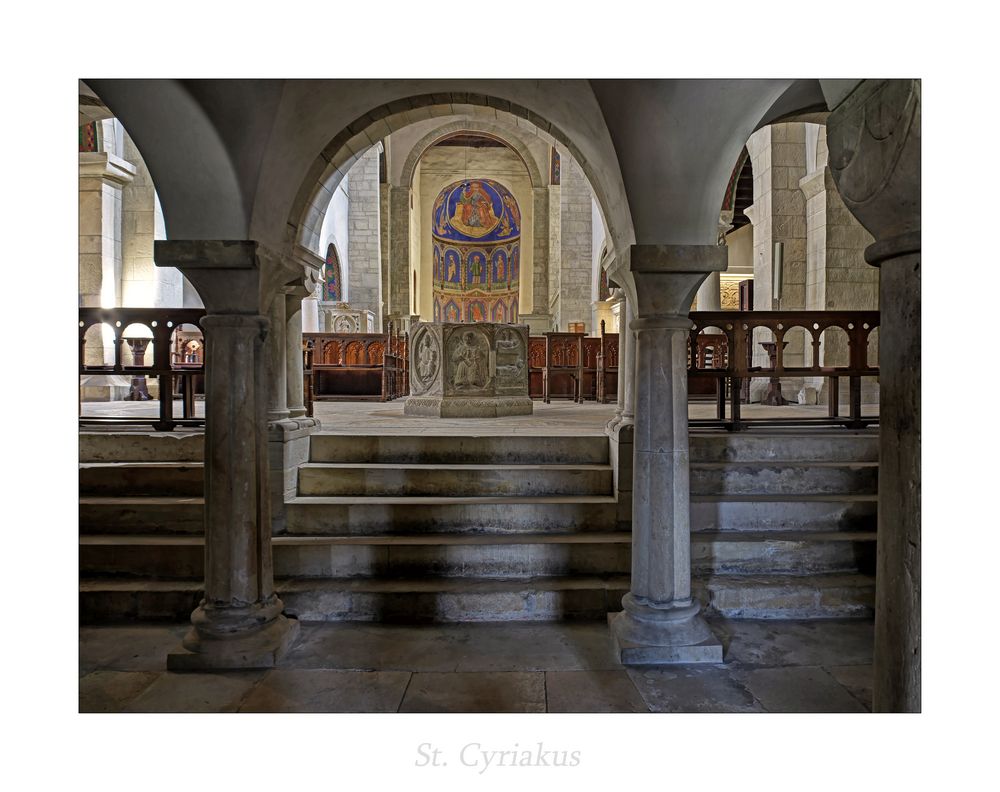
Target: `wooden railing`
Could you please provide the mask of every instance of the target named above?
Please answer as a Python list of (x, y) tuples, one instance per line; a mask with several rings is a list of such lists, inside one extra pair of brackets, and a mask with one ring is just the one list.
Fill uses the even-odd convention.
[[(879, 311), (761, 311), (745, 312), (719, 311), (715, 312), (692, 312), (690, 317), (695, 326), (691, 331), (688, 358), (689, 379), (716, 378), (717, 415), (716, 419), (691, 419), (691, 425), (722, 425), (731, 430), (739, 430), (753, 424), (794, 425), (822, 423), (857, 428), (878, 423), (878, 416), (863, 416), (861, 412), (861, 377), (878, 377), (879, 368), (869, 363), (869, 345), (872, 334), (879, 325)], [(827, 378), (828, 386), (827, 416), (823, 417), (793, 416), (747, 419), (741, 416), (741, 404), (748, 400), (750, 379), (765, 378), (770, 380), (766, 403), (781, 404), (780, 381), (782, 377)], [(824, 332), (839, 327), (847, 336), (847, 363), (839, 366), (821, 364), (821, 343)], [(785, 366), (787, 338), (795, 328), (802, 328), (807, 339), (802, 355), (809, 364)], [(843, 418), (839, 413), (839, 378), (847, 378), (849, 382), (849, 415)], [(769, 357), (768, 365), (754, 365), (754, 347)], [(755, 339), (755, 329), (769, 329), (768, 340)], [(729, 405), (729, 418), (724, 414), (727, 401)]]
[(407, 339), (405, 335), (395, 333), (391, 325), (387, 333), (303, 333), (304, 397), (308, 415), (313, 415), (313, 402), (325, 400), (369, 400), (388, 401), (407, 395), (409, 390)]
[[(158, 431), (168, 431), (179, 425), (188, 426), (204, 425), (204, 420), (195, 416), (195, 396), (196, 384), (204, 374), (204, 346), (200, 346), (200, 353), (179, 354), (174, 330), (184, 325), (192, 325), (201, 329), (200, 323), (205, 314), (205, 309), (159, 308), (79, 308), (79, 375), (121, 375), (133, 378), (132, 390), (144, 389), (144, 377), (156, 377), (159, 382), (159, 414), (155, 417), (129, 416), (83, 416), (82, 411), (82, 394), (80, 401), (80, 424), (126, 424), (149, 423)], [(95, 327), (108, 327), (113, 335), (114, 362), (110, 364), (85, 364), (85, 354), (88, 331)], [(143, 365), (124, 365), (123, 345), (127, 342), (125, 332), (132, 325), (145, 325), (152, 337), (148, 339), (130, 339), (134, 357), (141, 357)], [(177, 419), (173, 414), (175, 384), (179, 386), (183, 415)], [(100, 335), (90, 341), (104, 350), (103, 330), (99, 330)]]

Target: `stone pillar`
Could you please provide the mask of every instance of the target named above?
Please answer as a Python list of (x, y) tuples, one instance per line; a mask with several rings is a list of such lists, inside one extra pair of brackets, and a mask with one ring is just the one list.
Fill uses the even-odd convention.
[(721, 311), (721, 284), (720, 273), (716, 272), (712, 272), (708, 276), (699, 289), (696, 296), (696, 310), (701, 311)]
[(634, 327), (635, 311), (635, 302), (626, 296), (623, 306), (623, 320), (620, 332), (625, 345), (620, 354), (620, 377), (624, 372), (623, 405), (621, 424), (627, 426), (633, 425), (635, 416), (636, 356), (636, 344), (637, 338)]
[(409, 187), (391, 186), (390, 191), (390, 258), (389, 262), (390, 272), (390, 296), (389, 315), (410, 316), (413, 309), (410, 284), (410, 214), (411, 192)]
[(380, 237), (379, 146), (373, 146), (354, 164), (349, 173), (349, 194), (348, 213), (349, 233), (347, 262), (348, 295), (351, 306), (374, 312), (376, 332), (382, 332), (382, 318), (384, 311), (382, 303)]
[(874, 710), (881, 712), (920, 712), (921, 628), (920, 383), (921, 348), (920, 333), (921, 306), (920, 187), (921, 89), (919, 80), (867, 80), (860, 83), (828, 117), (827, 137), (830, 167), (845, 205), (877, 240), (864, 251), (867, 262), (880, 268), (880, 450), (874, 666)]
[(168, 655), (169, 670), (260, 668), (273, 666), (294, 641), (299, 623), (282, 615), (283, 605), (273, 586), (265, 410), (266, 398), (264, 346), (270, 324), (267, 317), (260, 315), (261, 268), (255, 241), (157, 241), (154, 248), (157, 266), (175, 266), (191, 281), (204, 301), (208, 314), (203, 320), (206, 344), (205, 391), (205, 597), (192, 616), (193, 627), (183, 641), (184, 650)]
[(298, 292), (285, 295), (286, 331), (285, 337), (286, 345), (285, 352), (286, 374), (286, 398), (290, 419), (306, 417), (306, 408), (304, 404), (304, 380), (302, 346), (303, 297)]
[(549, 187), (536, 187), (532, 189), (533, 201), (533, 270), (531, 288), (532, 299), (531, 310), (522, 313), (539, 317), (548, 315), (549, 301), (549, 269), (551, 265), (549, 257)]
[(286, 329), (285, 298), (281, 293), (274, 295), (268, 312), (269, 330), (265, 344), (265, 366), (267, 389), (267, 422), (273, 422), (288, 418), (286, 366), (285, 356), (286, 344), (285, 333)]
[(624, 326), (626, 322), (624, 302), (626, 298), (624, 290), (620, 288), (611, 288), (610, 293), (610, 302), (612, 306), (617, 306), (621, 320), (622, 326), (619, 331), (619, 365), (617, 381), (616, 412), (605, 428), (610, 434), (621, 421), (624, 407), (624, 393), (625, 381), (623, 365), (627, 343), (628, 335)]
[[(79, 290), (81, 307), (114, 307), (120, 304), (119, 286), (122, 268), (122, 188), (134, 179), (136, 172), (135, 166), (108, 152), (80, 152), (79, 158)], [(104, 365), (113, 363), (115, 358), (113, 335), (105, 333), (101, 325), (96, 325), (87, 332), (84, 362), (88, 365)], [(83, 386), (83, 400), (105, 400), (124, 395), (128, 380), (118, 377), (107, 377), (100, 380), (111, 384)]]
[(586, 331), (591, 332), (591, 304), (593, 273), (593, 196), (588, 182), (582, 170), (573, 158), (565, 154), (562, 158), (562, 176), (560, 190), (560, 258), (550, 262), (550, 266), (557, 266), (559, 275), (559, 330), (567, 331), (569, 322), (583, 322)]
[(630, 267), (634, 282), (636, 318), (629, 323), (636, 333), (635, 356), (636, 363), (632, 532), (632, 571), (630, 591), (623, 599), (624, 612), (611, 617), (612, 635), (621, 661), (626, 664), (721, 663), (722, 647), (699, 614), (700, 605), (691, 595), (687, 373), (687, 337), (692, 325), (687, 313), (695, 293), (708, 273), (726, 268), (725, 247), (636, 245), (631, 248)]

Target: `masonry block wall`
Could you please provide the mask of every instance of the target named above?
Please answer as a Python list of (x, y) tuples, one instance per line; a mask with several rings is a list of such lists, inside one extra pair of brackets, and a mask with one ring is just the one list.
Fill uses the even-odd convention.
[(348, 259), (348, 299), (353, 308), (372, 311), (376, 318), (376, 330), (381, 332), (383, 310), (381, 288), (381, 238), (380, 223), (379, 154), (378, 147), (373, 147), (355, 163), (349, 174), (348, 222), (349, 226)]

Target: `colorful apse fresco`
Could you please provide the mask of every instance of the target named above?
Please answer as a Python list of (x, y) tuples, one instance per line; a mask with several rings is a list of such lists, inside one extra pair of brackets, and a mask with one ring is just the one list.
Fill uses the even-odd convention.
[(490, 179), (469, 179), (450, 184), (438, 194), (432, 209), (434, 321), (455, 322), (518, 322), (518, 309), (521, 216), (517, 202), (506, 187)]

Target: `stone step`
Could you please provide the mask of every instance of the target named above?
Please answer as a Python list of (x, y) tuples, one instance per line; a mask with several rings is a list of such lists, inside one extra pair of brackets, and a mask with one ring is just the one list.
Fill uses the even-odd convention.
[(772, 495), (692, 495), (690, 507), (691, 527), (693, 531), (856, 531), (875, 530), (877, 515), (877, 494), (852, 495)]
[(828, 574), (804, 576), (781, 576), (777, 575), (743, 576), (714, 575), (693, 578), (692, 585), (693, 592), (703, 604), (707, 615), (720, 615), (728, 618), (767, 619), (874, 618), (875, 577), (871, 575), (857, 574)]
[(613, 531), (618, 528), (617, 501), (613, 495), (569, 495), (565, 496), (471, 497), (358, 497), (354, 496), (296, 497), (286, 503), (286, 530), (289, 534), (310, 535), (351, 535), (398, 534), (414, 532), (468, 533), (553, 533)]
[(787, 432), (768, 431), (765, 435), (754, 431), (746, 433), (708, 432), (694, 430), (690, 432), (690, 463), (711, 462), (878, 462), (879, 444), (877, 431), (850, 432), (839, 427), (805, 433), (800, 430)]
[(492, 435), (463, 435), (447, 436), (425, 435), (368, 435), (364, 436), (317, 433), (310, 437), (310, 462), (433, 464), (586, 464), (604, 465), (609, 463), (609, 438), (603, 434), (578, 436)]
[(613, 472), (610, 465), (559, 465), (553, 464), (485, 465), (320, 463), (309, 463), (300, 467), (298, 473), (298, 495), (303, 496), (541, 496), (552, 495), (613, 495)]
[[(274, 574), (279, 577), (357, 578), (362, 577), (468, 577), (490, 579), (518, 579), (573, 574), (627, 574), (630, 569), (630, 532), (611, 533), (497, 536), (485, 535), (443, 535), (387, 536), (363, 538), (339, 536), (278, 536), (273, 539)], [(129, 575), (137, 577), (203, 577), (203, 539), (199, 537), (106, 536), (80, 537), (80, 569), (84, 575)]]
[[(441, 622), (585, 619), (602, 619), (609, 612), (619, 611), (629, 584), (628, 574), (607, 576), (538, 578), (529, 580), (485, 580), (470, 578), (374, 579), (276, 579), (276, 589), (288, 613), (306, 621), (370, 621)], [(872, 618), (874, 598), (874, 577), (859, 575), (774, 576), (712, 576), (693, 579), (692, 590), (709, 615), (761, 619)], [(203, 596), (203, 583), (195, 580), (136, 580), (116, 578), (82, 578), (80, 585), (80, 615), (83, 623), (137, 620), (186, 621)]]
[(204, 530), (204, 499), (200, 497), (116, 497), (84, 496), (79, 499), (80, 534), (202, 534)]
[(204, 434), (200, 431), (168, 432), (130, 431), (83, 431), (79, 435), (79, 459), (81, 463), (96, 462), (202, 462), (204, 458)]
[[(547, 576), (626, 574), (630, 573), (631, 535), (628, 531), (583, 534), (457, 535), (435, 534), (361, 537), (343, 536), (277, 536), (273, 538), (274, 574), (279, 577), (358, 578), (456, 577), (519, 579)], [(692, 571), (696, 574), (809, 574), (874, 570), (874, 533), (781, 533), (741, 534), (717, 533), (692, 533)], [(202, 536), (148, 536), (93, 535), (80, 538), (80, 570), (85, 575), (128, 575), (136, 577), (200, 578), (204, 573)]]
[(79, 488), (81, 495), (202, 496), (204, 489), (204, 468), (202, 463), (182, 462), (103, 462), (79, 464)]
[(859, 571), (874, 574), (875, 562), (876, 533), (872, 531), (732, 532), (691, 532), (692, 575), (807, 575), (839, 572), (852, 573)]
[(692, 495), (736, 495), (772, 493), (786, 495), (802, 494), (809, 495), (838, 494), (877, 494), (878, 463), (874, 462), (820, 462), (800, 463), (758, 462), (753, 463), (702, 462), (690, 464), (690, 490)]

